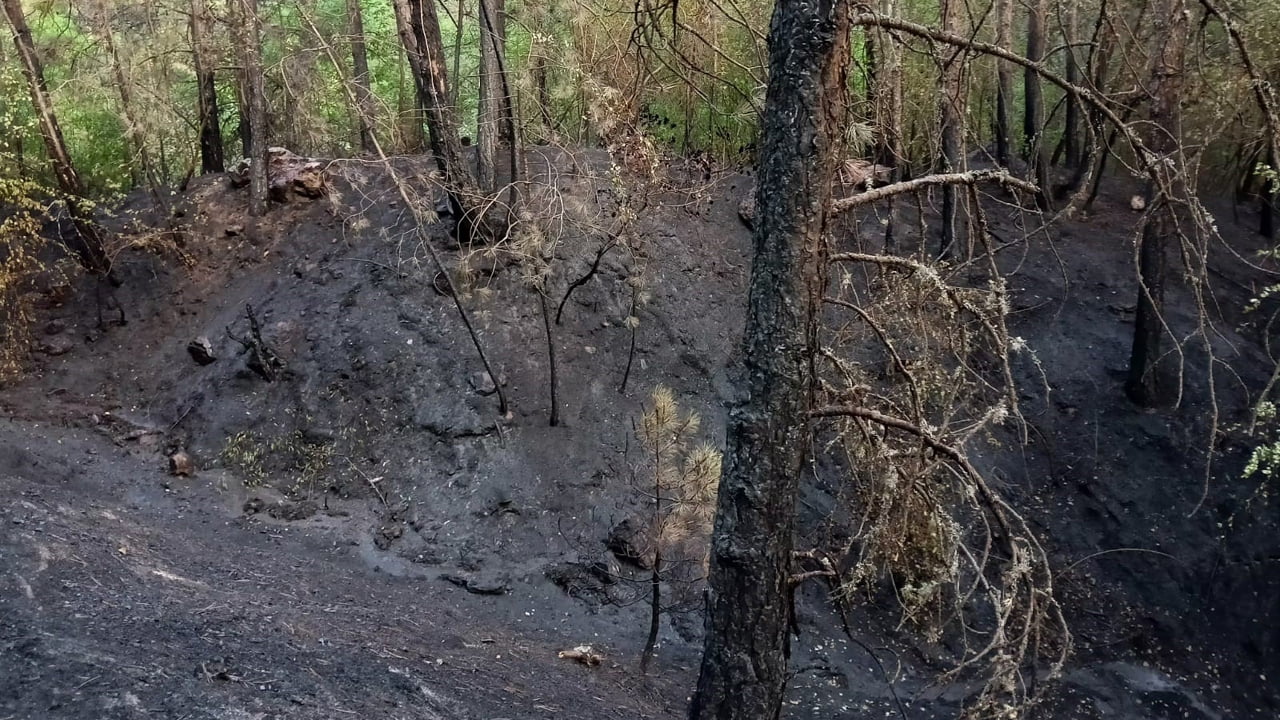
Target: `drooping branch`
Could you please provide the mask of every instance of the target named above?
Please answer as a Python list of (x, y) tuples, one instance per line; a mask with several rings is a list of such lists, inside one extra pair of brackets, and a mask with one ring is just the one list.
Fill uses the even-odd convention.
[(1001, 170), (976, 170), (964, 172), (932, 174), (911, 180), (894, 183), (876, 188), (845, 198), (833, 202), (831, 210), (836, 214), (883, 199), (901, 194), (915, 192), (928, 187), (948, 185), (972, 185), (982, 182), (994, 182), (1006, 187), (1013, 188), (1035, 195), (1040, 192), (1040, 188), (1034, 184), (1015, 177)]
[(849, 405), (834, 405), (815, 408), (808, 413), (814, 418), (854, 418), (873, 422), (887, 428), (898, 430), (916, 437), (934, 452), (955, 464), (975, 487), (1003, 532), (1006, 542), (1014, 536), (1007, 515), (1011, 508), (992, 491), (981, 474), (961, 450), (942, 441), (920, 426), (900, 418), (884, 414), (871, 408)]

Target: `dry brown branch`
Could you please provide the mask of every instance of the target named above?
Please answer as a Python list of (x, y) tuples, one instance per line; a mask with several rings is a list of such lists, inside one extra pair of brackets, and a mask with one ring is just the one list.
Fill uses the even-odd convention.
[(994, 182), (1009, 188), (1015, 188), (1034, 195), (1039, 194), (1040, 188), (1034, 184), (1012, 176), (1001, 170), (977, 170), (964, 172), (934, 174), (910, 180), (894, 183), (865, 191), (859, 194), (833, 201), (831, 211), (836, 214), (900, 194), (917, 192), (929, 187), (948, 185), (972, 185), (982, 182)]

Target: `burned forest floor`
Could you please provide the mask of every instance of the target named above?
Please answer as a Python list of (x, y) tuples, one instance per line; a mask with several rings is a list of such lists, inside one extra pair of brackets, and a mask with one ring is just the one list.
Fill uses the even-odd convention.
[[(102, 222), (134, 242), (115, 257), (117, 285), (92, 278), (47, 283), (31, 296), (36, 312), (29, 368), (0, 393), (0, 720), (144, 718), (680, 718), (696, 680), (703, 625), (696, 586), (661, 621), (657, 658), (646, 677), (636, 669), (648, 625), (644, 570), (626, 562), (644, 515), (634, 425), (659, 384), (702, 418), (698, 439), (722, 447), (746, 302), (752, 236), (737, 214), (750, 177), (678, 164), (660, 182), (636, 180), (601, 151), (533, 148), (526, 200), (539, 231), (492, 245), (459, 247), (444, 216), (427, 231), (450, 270), (510, 407), (509, 417), (399, 196), (377, 163), (334, 161), (325, 198), (275, 203), (265, 218), (248, 217), (246, 194), (220, 175), (196, 179), (165, 219), (146, 195), (129, 196)], [(1202, 300), (1177, 281), (1168, 290), (1166, 320), (1175, 336), (1190, 338), (1207, 318), (1211, 328), (1182, 347), (1180, 406), (1147, 412), (1123, 395), (1136, 298), (1134, 180), (1108, 177), (1092, 210), (1053, 221), (994, 192), (985, 211), (1010, 296), (1009, 330), (1031, 350), (1013, 368), (1026, 430), (968, 450), (1044, 543), (1075, 649), (1031, 718), (1274, 718), (1280, 707), (1280, 510), (1264, 501), (1266, 479), (1242, 476), (1253, 440), (1241, 430), (1275, 366), (1266, 349), (1274, 300), (1245, 311), (1273, 277), (1251, 214), (1206, 199), (1224, 241), (1212, 244)], [(883, 596), (854, 598), (845, 631), (820, 583), (798, 591), (786, 718), (955, 718), (976, 689), (970, 679), (940, 682), (951, 647), (921, 638)], [(835, 231), (839, 251), (882, 252), (883, 217), (869, 209)], [(934, 214), (925, 205), (900, 208), (895, 226), (901, 252), (935, 240)], [(423, 159), (401, 159), (396, 168), (432, 207), (445, 208)], [(817, 516), (833, 503), (827, 478), (806, 485), (801, 517)], [(551, 427), (548, 328), (554, 341), (559, 424)], [(189, 459), (192, 472), (170, 473), (171, 456)], [(817, 522), (802, 522), (803, 547)]]

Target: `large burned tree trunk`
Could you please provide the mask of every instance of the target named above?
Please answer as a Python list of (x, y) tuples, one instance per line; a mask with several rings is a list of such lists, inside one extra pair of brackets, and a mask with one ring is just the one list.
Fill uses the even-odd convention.
[(201, 173), (225, 172), (225, 156), (222, 136), (214, 66), (209, 45), (212, 22), (208, 0), (191, 0), (190, 34), (197, 90), (200, 137)]
[(767, 720), (779, 716), (786, 684), (792, 539), (799, 476), (805, 455), (814, 384), (818, 313), (825, 286), (825, 228), (838, 144), (842, 134), (849, 43), (849, 8), (846, 0), (778, 0), (770, 29), (770, 78), (762, 125), (754, 254), (743, 350), (743, 402), (730, 412), (726, 461), (719, 488), (716, 521), (712, 542), (706, 641), (698, 685), (689, 713), (692, 720)]
[(431, 149), (444, 176), (447, 189), (456, 210), (463, 214), (462, 232), (469, 240), (484, 226), (483, 211), (484, 203), (474, 174), (466, 164), (459, 133), (459, 122), (456, 109), (450, 101), (444, 52), (438, 16), (433, 0), (394, 0), (398, 28), (414, 78), (419, 100), (427, 120)]
[(85, 189), (73, 164), (47, 88), (42, 65), (35, 50), (33, 39), (19, 0), (3, 0), (3, 8), (13, 32), (13, 39), (39, 124), (41, 134), (59, 189), (72, 200), (67, 204), (80, 240), (75, 249), (84, 267), (91, 272), (104, 274), (110, 271), (110, 262), (99, 230), (85, 215), (75, 200), (85, 197)]
[(1182, 88), (1188, 25), (1185, 0), (1161, 0), (1155, 8), (1158, 46), (1152, 60), (1152, 105), (1145, 140), (1147, 147), (1159, 156), (1147, 187), (1148, 214), (1139, 243), (1139, 286), (1133, 343), (1126, 387), (1130, 399), (1145, 407), (1155, 407), (1167, 401), (1169, 393), (1166, 363), (1162, 356), (1166, 331), (1162, 317), (1163, 298), (1167, 272), (1166, 244), (1178, 241), (1177, 198), (1172, 196), (1186, 191), (1185, 169), (1179, 160)]

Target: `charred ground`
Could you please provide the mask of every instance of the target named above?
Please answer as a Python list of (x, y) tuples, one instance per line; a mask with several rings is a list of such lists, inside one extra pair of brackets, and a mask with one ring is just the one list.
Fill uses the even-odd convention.
[[(724, 406), (735, 399), (730, 362), (741, 328), (751, 241), (736, 212), (750, 178), (725, 172), (704, 186), (696, 174), (648, 192), (612, 172), (604, 153), (545, 150), (529, 155), (534, 175), (556, 191), (540, 198), (592, 223), (564, 223), (557, 243), (497, 252), (459, 249), (443, 220), (431, 233), (453, 265), (465, 256), (466, 300), (514, 410), (503, 420), (473, 347), (380, 170), (351, 160), (333, 164), (328, 199), (278, 205), (261, 221), (246, 217), (243, 195), (218, 176), (200, 180), (180, 198), (180, 234), (117, 258), (118, 289), (87, 280), (43, 294), (30, 375), (0, 395), (0, 480), (7, 495), (0, 539), (0, 717), (395, 718), (679, 717), (694, 680), (702, 619), (691, 611), (665, 619), (654, 677), (635, 676), (645, 612), (606, 541), (638, 508), (630, 484), (632, 423), (652, 387), (664, 383), (704, 419), (706, 439), (721, 442)], [(1263, 314), (1242, 311), (1266, 278), (1246, 263), (1259, 243), (1221, 207), (1222, 246), (1211, 255), (1215, 356), (1233, 370), (1212, 387), (1222, 413), (1213, 464), (1205, 475), (1211, 404), (1204, 352), (1188, 345), (1183, 402), (1177, 411), (1143, 413), (1123, 397), (1135, 287), (1129, 189), (1118, 178), (1088, 217), (1060, 220), (1043, 232), (1039, 215), (1003, 204), (989, 210), (993, 233), (1016, 242), (998, 255), (1013, 292), (1012, 328), (1036, 354), (1016, 367), (1030, 435), (970, 450), (1040, 533), (1052, 558), (1077, 646), (1064, 680), (1038, 717), (1270, 717), (1278, 707), (1271, 680), (1280, 670), (1280, 548), (1274, 507), (1244, 503), (1259, 484), (1239, 479), (1248, 441), (1234, 429), (1272, 369), (1263, 346)], [(926, 643), (896, 624), (891, 593), (855, 603), (849, 641), (818, 584), (800, 591), (789, 718), (897, 715), (896, 691), (909, 717), (953, 717), (971, 686), (931, 684), (954, 648)], [(549, 427), (548, 362), (541, 310), (526, 263), (533, 252), (549, 264), (552, 305), (590, 268), (603, 244), (624, 237), (568, 300), (555, 334), (563, 425)], [(249, 335), (248, 305), (282, 365), (272, 383), (250, 369), (238, 337)], [(833, 501), (826, 477), (808, 487), (802, 510), (812, 534)], [(108, 223), (154, 225), (154, 207), (142, 196), (125, 202)], [(1185, 331), (1197, 324), (1190, 294), (1171, 291), (1169, 323)], [(840, 244), (879, 250), (877, 220), (871, 213)], [(558, 650), (589, 643), (607, 658), (594, 669), (557, 658)], [(188, 451), (199, 469), (191, 479), (166, 474), (166, 457)], [(186, 346), (205, 337), (217, 360), (197, 365)], [(434, 192), (423, 167), (405, 162), (422, 192)]]

